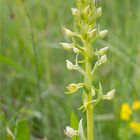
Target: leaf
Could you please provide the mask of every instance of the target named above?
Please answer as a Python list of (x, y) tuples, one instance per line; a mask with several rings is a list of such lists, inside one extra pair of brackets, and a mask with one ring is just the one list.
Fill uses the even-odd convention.
[(15, 130), (15, 140), (30, 140), (30, 137), (28, 124), (27, 120), (20, 120), (19, 122), (18, 120)]
[(82, 123), (82, 118), (79, 123), (78, 131), (79, 131), (80, 140), (86, 140), (86, 138), (84, 132), (84, 131)]
[[(75, 113), (73, 112), (71, 112), (70, 125), (70, 127), (75, 129), (76, 131), (78, 128), (78, 119)], [(78, 136), (74, 136), (71, 140), (80, 140), (76, 137)]]
[(74, 128), (76, 131), (78, 128), (78, 119), (75, 113), (73, 112), (71, 112), (70, 125), (70, 127)]

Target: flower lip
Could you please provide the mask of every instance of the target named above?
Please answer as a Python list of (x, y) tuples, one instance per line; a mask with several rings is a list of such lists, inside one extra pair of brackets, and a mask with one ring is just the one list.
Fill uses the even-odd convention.
[(82, 83), (74, 84), (76, 83), (72, 83), (70, 84), (66, 87), (68, 91), (64, 93), (68, 94), (72, 94), (76, 92), (85, 85)]

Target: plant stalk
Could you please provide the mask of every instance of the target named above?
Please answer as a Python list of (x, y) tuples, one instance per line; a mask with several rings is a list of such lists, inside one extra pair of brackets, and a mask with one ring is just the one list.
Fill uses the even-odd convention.
[[(87, 140), (94, 140), (94, 136), (93, 125), (93, 108), (91, 104), (87, 107), (86, 111), (87, 119)], [(90, 94), (89, 94), (87, 98), (88, 98), (88, 101), (91, 101), (92, 98)]]
[(91, 103), (90, 103), (92, 100), (92, 82), (91, 67), (91, 63), (90, 58), (92, 50), (92, 47), (90, 42), (89, 41), (88, 39), (86, 42), (85, 40), (85, 46), (86, 50), (85, 55), (85, 69), (86, 73), (85, 80), (85, 86), (87, 89), (87, 103), (89, 103), (86, 109), (87, 123), (87, 140), (94, 140), (93, 123), (93, 107)]

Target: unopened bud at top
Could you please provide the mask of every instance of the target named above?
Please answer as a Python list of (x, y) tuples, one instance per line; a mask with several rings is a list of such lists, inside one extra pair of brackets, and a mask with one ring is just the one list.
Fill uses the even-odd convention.
[(102, 14), (102, 8), (100, 7), (96, 9), (96, 13), (97, 17), (100, 17)]
[(96, 9), (94, 14), (93, 17), (94, 19), (99, 18), (102, 14), (102, 8), (100, 7)]
[(88, 33), (90, 38), (95, 37), (97, 33), (97, 29), (94, 29), (89, 32)]
[(72, 14), (75, 16), (79, 15), (79, 9), (75, 8), (71, 8)]
[(63, 29), (63, 30), (66, 36), (67, 35), (69, 37), (73, 36), (73, 32), (71, 30), (64, 28)]
[(85, 8), (84, 13), (86, 15), (88, 15), (89, 14), (91, 9), (90, 10), (90, 5), (89, 5)]
[(99, 38), (101, 38), (101, 39), (105, 37), (108, 33), (108, 30), (102, 30), (104, 31), (100, 31), (99, 34)]

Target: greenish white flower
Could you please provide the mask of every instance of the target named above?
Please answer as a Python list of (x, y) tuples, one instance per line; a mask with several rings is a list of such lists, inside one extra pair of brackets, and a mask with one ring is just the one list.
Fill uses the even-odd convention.
[(74, 53), (79, 53), (80, 51), (80, 50), (74, 47), (73, 48)]
[(67, 35), (69, 37), (73, 36), (73, 32), (71, 30), (64, 28), (63, 29), (63, 30), (66, 36)]
[(99, 53), (101, 55), (105, 55), (109, 48), (110, 47), (105, 47), (101, 49), (100, 48)]
[(99, 38), (101, 38), (101, 39), (105, 37), (108, 33), (108, 30), (102, 30), (104, 31), (100, 31), (99, 34)]
[(105, 95), (103, 96), (103, 100), (110, 100), (114, 97), (115, 93), (115, 89), (114, 89), (110, 91)]
[(66, 129), (64, 131), (65, 135), (66, 135), (71, 138), (74, 136), (78, 135), (78, 131), (73, 129), (74, 128), (72, 128), (68, 126), (66, 126)]
[(71, 44), (67, 43), (65, 43), (61, 42), (60, 44), (64, 49), (69, 50), (73, 48), (73, 46)]
[(99, 17), (98, 18), (102, 15), (102, 8), (100, 7), (96, 9), (95, 13), (95, 17)]
[(76, 65), (74, 65), (71, 61), (67, 60), (66, 59), (67, 67), (69, 70), (72, 70), (77, 68)]
[(75, 8), (71, 8), (72, 14), (75, 16), (79, 15), (79, 9)]
[(64, 93), (67, 94), (72, 94), (76, 92), (81, 88), (83, 87), (83, 83), (75, 84), (76, 83), (72, 83), (70, 84), (66, 87), (68, 91)]
[(105, 47), (99, 50), (100, 51), (95, 52), (95, 55), (101, 55), (101, 56), (106, 54), (109, 48), (110, 47)]

